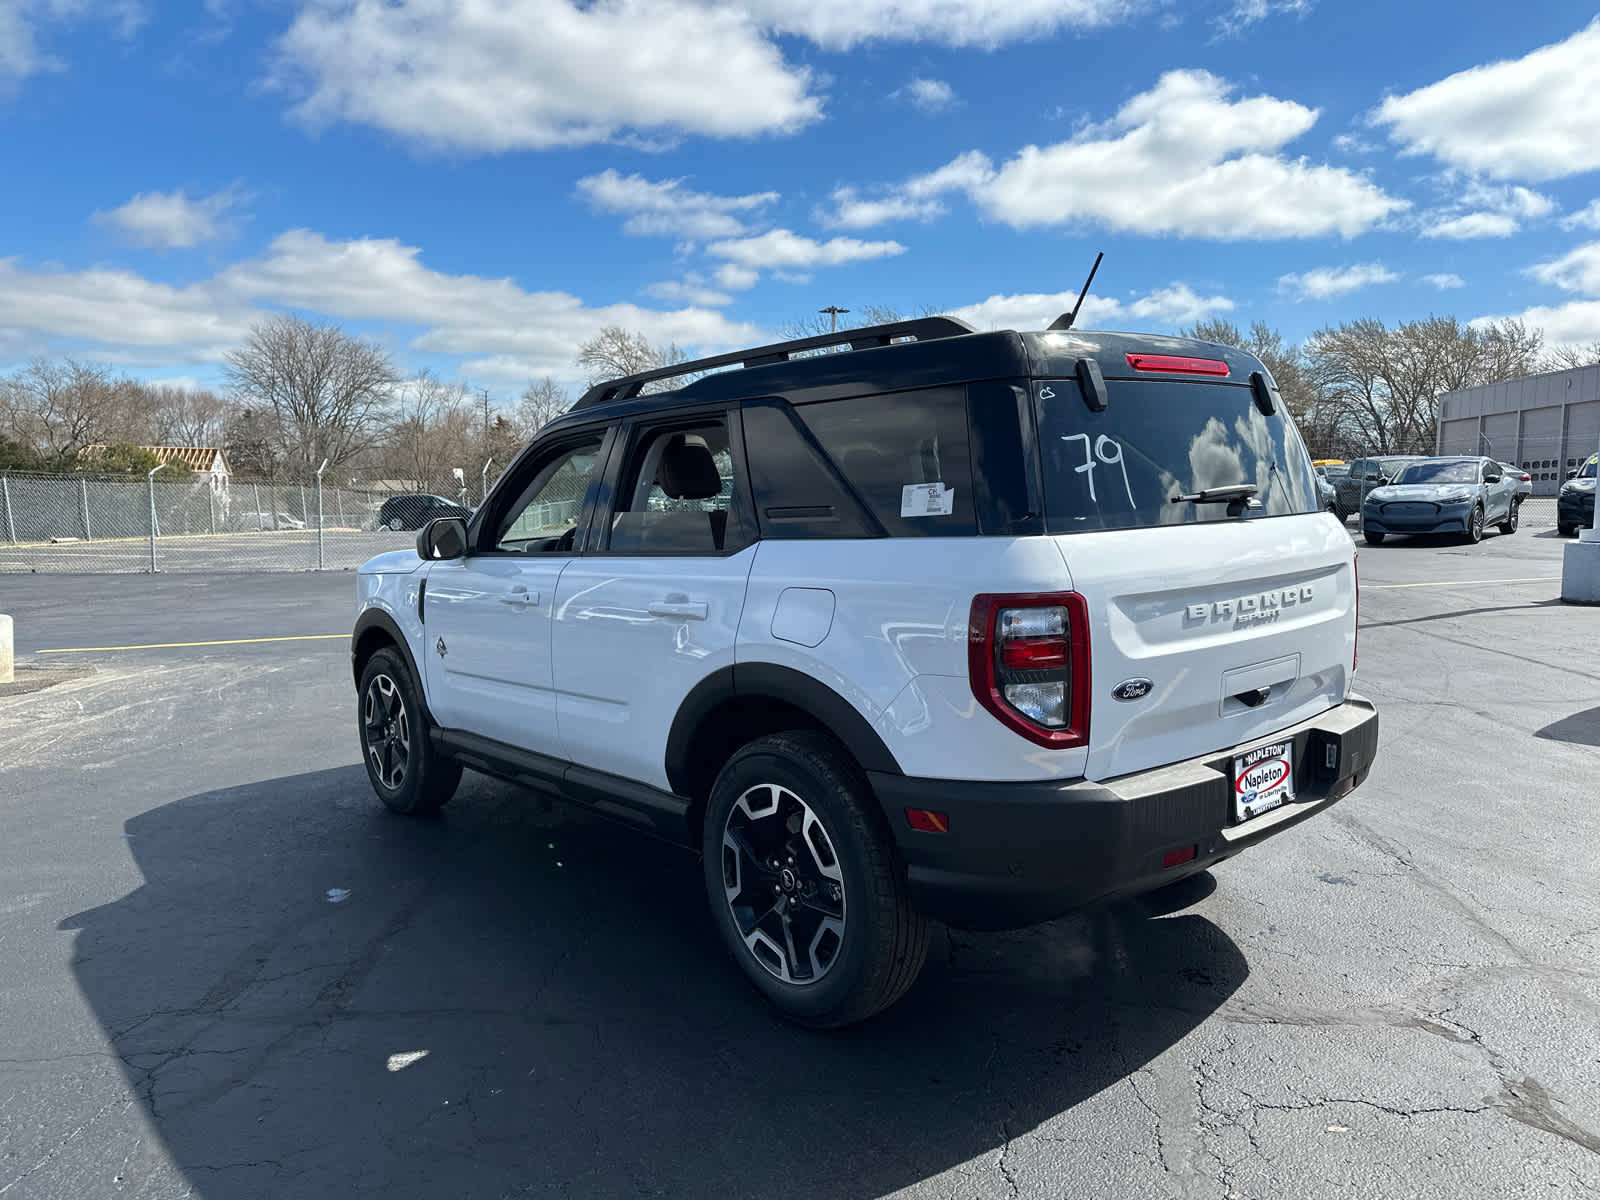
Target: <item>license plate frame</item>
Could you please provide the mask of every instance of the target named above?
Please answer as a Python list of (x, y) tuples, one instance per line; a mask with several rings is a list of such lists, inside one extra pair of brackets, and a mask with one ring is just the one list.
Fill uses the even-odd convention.
[(1294, 801), (1293, 740), (1261, 745), (1234, 756), (1232, 776), (1233, 814), (1235, 823), (1245, 823)]

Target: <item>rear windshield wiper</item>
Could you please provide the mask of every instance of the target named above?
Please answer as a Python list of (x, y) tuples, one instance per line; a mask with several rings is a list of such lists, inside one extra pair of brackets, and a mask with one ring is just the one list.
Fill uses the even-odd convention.
[(1192, 503), (1201, 504), (1222, 503), (1242, 505), (1259, 493), (1259, 486), (1245, 483), (1204, 489), (1194, 493), (1172, 497), (1170, 503)]

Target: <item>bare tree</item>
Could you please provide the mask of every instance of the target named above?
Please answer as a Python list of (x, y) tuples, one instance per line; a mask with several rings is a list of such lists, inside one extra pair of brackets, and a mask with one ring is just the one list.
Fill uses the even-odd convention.
[(277, 414), (270, 408), (235, 406), (229, 410), (224, 421), (223, 448), (236, 474), (270, 480), (278, 478), (283, 468), (282, 450), (283, 440)]
[(522, 395), (517, 409), (516, 424), (523, 437), (530, 438), (547, 423), (566, 411), (571, 402), (565, 389), (558, 385), (552, 377), (547, 376), (529, 384)]
[(169, 385), (145, 385), (153, 402), (154, 440), (156, 444), (187, 446), (216, 446), (221, 443), (229, 406), (218, 396), (210, 390), (195, 390)]
[(458, 382), (446, 383), (426, 368), (400, 389), (400, 398), (388, 436), (391, 466), (420, 489), (437, 491), (450, 485), (452, 467), (469, 471), (479, 457), (475, 443), (477, 428), (465, 385)]
[(1445, 392), (1530, 374), (1539, 368), (1543, 334), (1511, 319), (1478, 326), (1462, 325), (1454, 317), (1432, 317), (1389, 328), (1379, 319), (1364, 319), (1317, 331), (1305, 346), (1311, 377), (1329, 398), (1349, 413), (1360, 431), (1363, 453), (1429, 452), (1435, 444), (1439, 397)]
[[(576, 362), (586, 373), (586, 380), (589, 386), (610, 380), (687, 361), (689, 355), (676, 345), (655, 346), (641, 333), (631, 332), (619, 326), (607, 326), (594, 338), (582, 344)], [(675, 380), (664, 380), (645, 385), (642, 391), (648, 393), (680, 385), (690, 377)]]
[(119, 383), (104, 370), (68, 359), (58, 363), (39, 359), (4, 382), (6, 414), (16, 439), (55, 459), (68, 460), (86, 445), (104, 442), (115, 431)]
[(315, 472), (324, 457), (335, 466), (350, 461), (377, 438), (397, 378), (389, 357), (381, 348), (354, 337), (336, 326), (319, 326), (292, 315), (280, 315), (254, 325), (244, 345), (226, 355), (224, 374), (235, 397), (244, 404), (274, 412), (282, 453), (289, 469), (304, 478)]
[(1551, 348), (1542, 365), (1542, 369), (1546, 371), (1566, 370), (1600, 365), (1600, 341), (1595, 341), (1586, 346), (1572, 345), (1562, 345)]

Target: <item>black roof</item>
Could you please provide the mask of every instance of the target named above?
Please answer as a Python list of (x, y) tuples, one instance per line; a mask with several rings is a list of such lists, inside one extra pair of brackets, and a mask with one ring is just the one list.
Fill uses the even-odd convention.
[[(1105, 378), (1154, 378), (1131, 370), (1126, 355), (1140, 353), (1201, 357), (1226, 362), (1230, 371), (1225, 382), (1248, 386), (1252, 372), (1265, 370), (1257, 358), (1234, 347), (1165, 335), (1082, 330), (1062, 331), (978, 331), (954, 317), (929, 317), (780, 343), (677, 364), (603, 382), (590, 388), (558, 422), (562, 425), (597, 416), (618, 416), (703, 403), (781, 395), (797, 403), (992, 379), (1073, 377), (1079, 358), (1094, 358)], [(643, 394), (645, 385), (690, 375), (688, 382), (670, 390)]]

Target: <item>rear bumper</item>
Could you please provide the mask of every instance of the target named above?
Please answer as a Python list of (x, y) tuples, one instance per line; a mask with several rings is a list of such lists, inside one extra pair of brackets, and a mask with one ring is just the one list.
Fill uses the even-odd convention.
[[(1297, 801), (1238, 826), (1232, 823), (1231, 750), (1103, 782), (991, 783), (928, 779), (873, 773), (871, 779), (906, 862), (913, 901), (925, 913), (957, 927), (988, 929), (1016, 928), (1048, 920), (1094, 902), (1162, 887), (1229, 857), (1329, 807), (1367, 777), (1377, 749), (1378, 716), (1370, 702), (1354, 696), (1341, 706), (1248, 745), (1292, 739)], [(948, 814), (947, 834), (912, 831), (903, 812), (910, 807)], [(1164, 855), (1190, 847), (1196, 848), (1195, 859), (1172, 868), (1163, 867)]]

